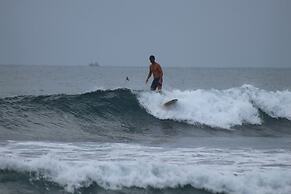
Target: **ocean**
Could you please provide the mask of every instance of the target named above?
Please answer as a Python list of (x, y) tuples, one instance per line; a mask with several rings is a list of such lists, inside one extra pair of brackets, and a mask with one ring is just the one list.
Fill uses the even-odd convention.
[[(71, 193), (86, 194), (100, 193), (105, 194), (120, 194), (125, 193), (154, 194), (158, 193), (169, 194), (212, 194), (216, 193), (235, 194), (291, 194), (291, 69), (267, 68), (185, 68), (164, 67), (164, 82), (162, 94), (149, 91), (150, 83), (144, 84), (149, 67), (115, 67), (0, 65), (0, 193), (7, 194), (21, 193), (26, 194), (67, 194)], [(163, 106), (164, 102), (177, 97), (178, 102), (168, 107)]]

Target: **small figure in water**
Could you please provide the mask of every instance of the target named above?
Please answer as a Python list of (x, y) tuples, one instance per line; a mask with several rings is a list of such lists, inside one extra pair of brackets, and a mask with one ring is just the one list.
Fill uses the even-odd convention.
[(153, 78), (154, 78), (151, 85), (151, 90), (155, 91), (157, 88), (159, 92), (160, 92), (162, 88), (163, 78), (163, 72), (161, 66), (156, 61), (155, 63), (155, 58), (152, 54), (149, 58), (149, 59), (151, 63), (149, 68), (149, 72), (146, 81), (147, 84), (148, 80), (151, 76), (153, 73)]
[(129, 77), (127, 75), (126, 80), (127, 81), (129, 81)]

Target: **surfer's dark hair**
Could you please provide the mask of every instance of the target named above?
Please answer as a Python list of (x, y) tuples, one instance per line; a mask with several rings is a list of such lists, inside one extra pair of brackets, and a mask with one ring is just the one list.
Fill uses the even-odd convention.
[(155, 56), (153, 55), (152, 54), (149, 58), (150, 61), (155, 61)]

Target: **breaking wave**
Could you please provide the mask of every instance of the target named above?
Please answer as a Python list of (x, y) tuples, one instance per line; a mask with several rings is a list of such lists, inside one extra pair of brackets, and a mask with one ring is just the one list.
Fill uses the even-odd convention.
[[(74, 95), (69, 95), (63, 94), (57, 95), (35, 96), (23, 96), (0, 99), (0, 114), (1, 126), (7, 129), (35, 125), (43, 127), (48, 127), (53, 126), (58, 127), (75, 125), (88, 127), (92, 126), (112, 128), (123, 126), (130, 128), (137, 128), (161, 120), (167, 120), (176, 121), (196, 126), (203, 125), (215, 128), (231, 129), (232, 127), (244, 125), (261, 125), (268, 119), (283, 119), (289, 122), (291, 119), (291, 92), (287, 90), (281, 91), (268, 91), (256, 88), (250, 85), (244, 85), (240, 87), (223, 90), (219, 90), (215, 89), (207, 90), (200, 89), (183, 91), (179, 90), (165, 91), (161, 94), (148, 91), (134, 91), (127, 89), (103, 90), (82, 94)], [(162, 104), (173, 98), (177, 98), (178, 102), (173, 105), (166, 107)]]
[[(165, 90), (164, 95), (146, 92), (140, 94), (138, 99), (145, 109), (151, 114), (160, 119), (169, 119), (186, 122), (190, 124), (202, 124), (213, 127), (225, 128), (228, 129), (236, 125), (249, 124), (262, 124), (264, 121), (261, 116), (261, 112), (275, 119), (282, 118), (291, 120), (291, 92), (287, 90), (283, 91), (267, 91), (256, 88), (250, 85), (243, 85), (242, 87), (223, 90), (211, 89), (213, 90), (201, 90), (203, 89), (185, 91), (175, 90), (170, 92)], [(178, 99), (178, 103), (174, 107), (166, 108), (161, 105), (168, 99), (174, 99), (174, 98)]]

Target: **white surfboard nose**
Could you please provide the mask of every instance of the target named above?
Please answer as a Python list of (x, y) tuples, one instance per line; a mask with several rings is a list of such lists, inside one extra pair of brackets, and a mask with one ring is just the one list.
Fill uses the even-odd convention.
[(164, 106), (168, 106), (174, 104), (179, 100), (177, 99), (174, 99), (170, 100), (164, 103)]

